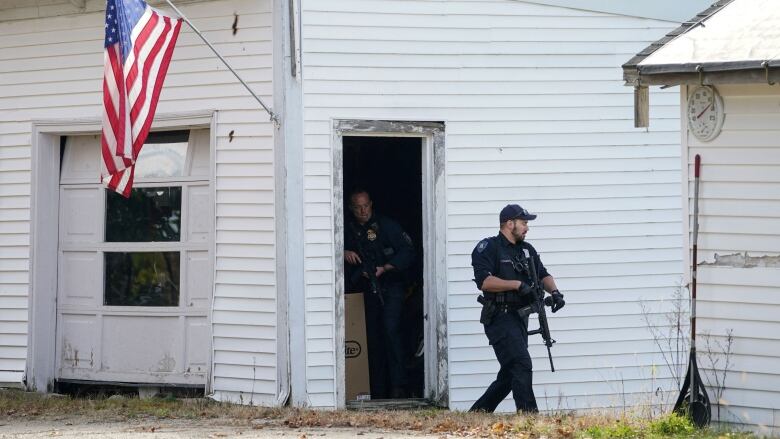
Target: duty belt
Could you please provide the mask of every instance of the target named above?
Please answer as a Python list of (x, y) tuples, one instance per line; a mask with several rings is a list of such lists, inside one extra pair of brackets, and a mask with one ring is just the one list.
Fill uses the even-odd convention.
[(493, 293), (489, 294), (485, 294), (486, 299), (494, 302), (501, 305), (521, 305), (523, 302), (517, 293)]

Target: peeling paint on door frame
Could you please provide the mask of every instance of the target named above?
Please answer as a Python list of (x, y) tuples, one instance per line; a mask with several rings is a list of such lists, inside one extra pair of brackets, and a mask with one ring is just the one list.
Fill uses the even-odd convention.
[[(425, 330), (425, 396), (439, 406), (448, 405), (448, 373), (446, 263), (446, 197), (445, 174), (445, 124), (441, 122), (390, 121), (384, 120), (354, 120), (333, 120), (332, 147), (333, 203), (335, 268), (335, 344), (336, 352), (342, 353), (345, 340), (344, 315), (344, 271), (342, 262), (344, 250), (343, 233), (344, 227), (343, 208), (343, 136), (418, 137), (423, 139), (422, 149), (423, 201), (424, 275), (432, 293), (426, 294), (424, 300)], [(345, 361), (343, 355), (336, 355), (336, 406), (342, 409), (345, 405)]]

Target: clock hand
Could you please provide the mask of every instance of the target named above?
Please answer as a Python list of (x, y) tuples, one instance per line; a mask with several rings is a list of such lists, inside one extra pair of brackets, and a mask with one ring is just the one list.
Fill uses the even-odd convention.
[(711, 103), (701, 111), (696, 117), (696, 119), (698, 119), (711, 107), (712, 103)]

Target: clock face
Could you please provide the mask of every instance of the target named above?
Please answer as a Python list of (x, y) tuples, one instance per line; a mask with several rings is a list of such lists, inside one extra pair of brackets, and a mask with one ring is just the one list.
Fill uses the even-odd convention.
[(688, 127), (690, 132), (697, 138), (702, 141), (710, 141), (719, 135), (724, 119), (724, 114), (722, 101), (716, 90), (712, 87), (708, 86), (698, 86), (691, 94), (688, 100), (687, 113)]

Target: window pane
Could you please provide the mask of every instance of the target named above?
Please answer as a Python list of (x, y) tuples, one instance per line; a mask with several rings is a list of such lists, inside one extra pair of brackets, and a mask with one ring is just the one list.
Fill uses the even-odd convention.
[(147, 242), (180, 241), (181, 207), (181, 187), (156, 187), (154, 188), (136, 188), (132, 190), (130, 198), (125, 198), (115, 192), (107, 190), (106, 209), (106, 223), (105, 242)]
[(136, 162), (134, 175), (136, 179), (150, 178), (177, 177), (186, 175), (185, 168), (188, 144), (189, 131), (171, 131), (169, 132), (154, 132), (149, 134), (140, 152)]
[(104, 256), (105, 277), (104, 304), (108, 306), (178, 306), (179, 300), (180, 270), (180, 252), (106, 252)]

